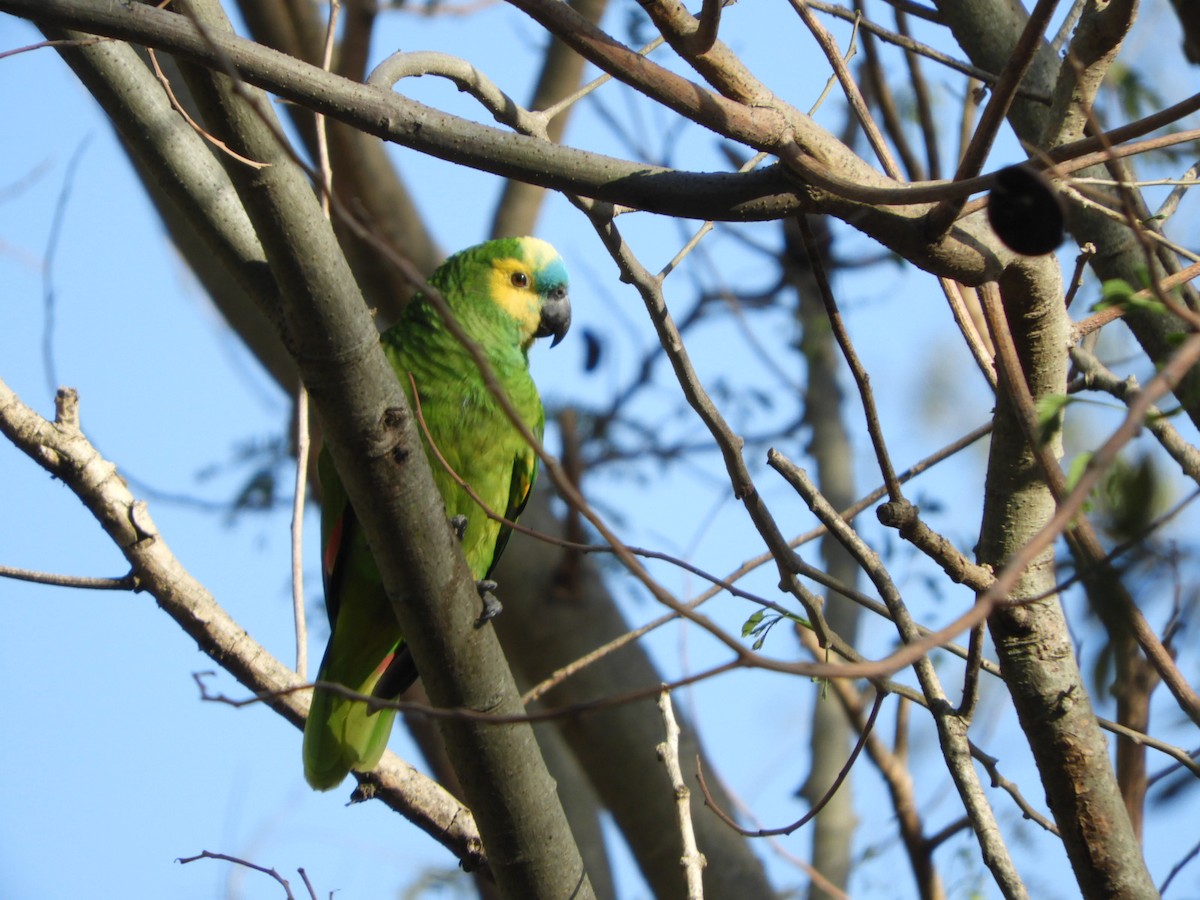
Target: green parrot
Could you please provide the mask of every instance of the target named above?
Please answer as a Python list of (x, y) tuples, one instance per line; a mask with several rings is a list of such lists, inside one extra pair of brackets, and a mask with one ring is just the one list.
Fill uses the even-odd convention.
[[(492, 585), (486, 581), (508, 540), (510, 530), (488, 516), (435, 458), (428, 445), (430, 437), (450, 467), (477, 493), (487, 507), (513, 521), (524, 507), (536, 474), (537, 457), (493, 397), (471, 355), (447, 329), (436, 309), (419, 293), (406, 307), (399, 322), (382, 335), (382, 346), (412, 404), (411, 374), (429, 435), (423, 435), (435, 482), (444, 501), (448, 518), (460, 532), (465, 557), (483, 596)], [(443, 295), (461, 327), (484, 351), (492, 369), (524, 423), (541, 439), (545, 412), (528, 369), (528, 351), (535, 338), (553, 336), (552, 347), (566, 334), (571, 318), (566, 268), (554, 247), (538, 238), (526, 237), (490, 241), (452, 255), (428, 280)], [(343, 684), (357, 693), (393, 700), (418, 677), (366, 539), (327, 452), (317, 460), (322, 492), (322, 571), (331, 632), (317, 680)], [(351, 770), (368, 771), (376, 766), (389, 739), (395, 715), (393, 710), (369, 711), (368, 705), (316, 689), (305, 728), (303, 750), (305, 777), (311, 786), (324, 791), (336, 787)]]

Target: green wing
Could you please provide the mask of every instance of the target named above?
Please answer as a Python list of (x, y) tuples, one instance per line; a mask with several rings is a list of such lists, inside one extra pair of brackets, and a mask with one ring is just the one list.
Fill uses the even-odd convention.
[[(317, 465), (322, 486), (322, 569), (331, 634), (316, 680), (339, 683), (360, 694), (396, 696), (417, 677), (365, 537), (327, 453), (322, 453)], [(396, 714), (393, 710), (370, 711), (367, 704), (316, 689), (305, 728), (303, 753), (306, 779), (315, 788), (327, 790), (337, 786), (351, 770), (368, 771), (376, 766), (387, 744)]]
[[(504, 513), (506, 519), (513, 522), (517, 520), (527, 504), (538, 471), (538, 459), (532, 447), (525, 445), (518, 452), (513, 460), (508, 500)], [(510, 538), (512, 529), (506, 525), (502, 525), (497, 535), (492, 559), (487, 571), (489, 575), (499, 561)], [(532, 430), (540, 441), (542, 436), (544, 415), (541, 411), (539, 402), (539, 417)]]

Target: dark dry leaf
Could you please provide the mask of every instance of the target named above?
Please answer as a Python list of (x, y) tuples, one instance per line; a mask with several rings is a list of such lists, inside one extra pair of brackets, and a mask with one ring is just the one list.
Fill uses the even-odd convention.
[(583, 338), (585, 350), (584, 371), (589, 373), (595, 370), (600, 362), (603, 349), (601, 339), (590, 329), (584, 329), (583, 334)]
[(996, 176), (996, 183), (990, 195), (987, 209), (989, 222), (999, 238), (1011, 251), (1028, 256), (1036, 256), (1052, 252), (1062, 243), (1064, 236), (1065, 207), (1059, 194), (1041, 174), (1025, 166), (1012, 166), (999, 171)]

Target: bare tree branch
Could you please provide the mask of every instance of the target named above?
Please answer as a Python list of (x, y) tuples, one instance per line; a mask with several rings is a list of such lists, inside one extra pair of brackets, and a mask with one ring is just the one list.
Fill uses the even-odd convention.
[[(158, 530), (145, 503), (134, 498), (113, 463), (99, 454), (79, 429), (77, 396), (71, 389), (60, 391), (55, 423), (44, 420), (0, 381), (0, 431), (19, 449), (69, 487), (103, 527), (130, 564), (138, 589), (148, 592), (203, 650), (251, 691), (271, 697), (264, 702), (298, 728), (302, 728), (310, 701), (302, 681), (247, 634), (181, 565)], [(452, 851), (469, 869), (487, 865), (472, 814), (444, 790), (390, 753), (381, 767), (369, 776), (378, 797)]]

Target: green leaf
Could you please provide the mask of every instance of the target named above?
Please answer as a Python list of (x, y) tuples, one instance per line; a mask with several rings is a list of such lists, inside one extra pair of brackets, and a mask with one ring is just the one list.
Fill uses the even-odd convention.
[(744, 639), (757, 631), (765, 615), (765, 610), (760, 609), (751, 615), (742, 626), (741, 635)]
[(1149, 454), (1143, 454), (1134, 458), (1124, 455), (1118, 457), (1108, 471), (1097, 493), (1098, 507), (1098, 518), (1102, 527), (1116, 540), (1128, 541), (1141, 539), (1155, 518), (1169, 501), (1170, 489)]
[(1103, 282), (1101, 290), (1101, 299), (1092, 307), (1092, 311), (1099, 311), (1114, 306), (1125, 305), (1137, 290), (1123, 279), (1110, 279)]
[(1066, 483), (1067, 490), (1073, 490), (1079, 482), (1095, 454), (1091, 451), (1086, 451), (1077, 455), (1072, 461), (1067, 474)]
[(1098, 311), (1114, 306), (1157, 314), (1162, 314), (1168, 311), (1166, 305), (1150, 290), (1153, 284), (1149, 271), (1144, 267), (1139, 267), (1136, 274), (1137, 287), (1123, 279), (1111, 279), (1103, 282), (1101, 290), (1101, 299), (1092, 307), (1093, 311)]
[(1151, 295), (1145, 295), (1135, 294), (1130, 296), (1125, 305), (1130, 309), (1136, 309), (1157, 314), (1164, 314), (1168, 311), (1166, 306), (1162, 301)]
[(1037, 399), (1036, 406), (1038, 435), (1040, 443), (1046, 443), (1059, 428), (1061, 423), (1061, 416), (1067, 405), (1074, 401), (1065, 394), (1047, 394)]
[(780, 622), (786, 620), (795, 622), (811, 630), (811, 624), (804, 618), (785, 611), (781, 612), (765, 609), (759, 609), (750, 616), (742, 626), (742, 638), (753, 636), (756, 638), (752, 645), (752, 649), (757, 650), (761, 649), (771, 629)]

